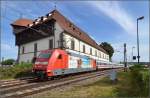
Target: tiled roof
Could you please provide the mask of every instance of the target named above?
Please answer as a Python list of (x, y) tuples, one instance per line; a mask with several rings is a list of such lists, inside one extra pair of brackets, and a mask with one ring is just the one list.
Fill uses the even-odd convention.
[(33, 20), (22, 18), (21, 18), (17, 20), (10, 25), (23, 26), (27, 26), (29, 24), (33, 23)]

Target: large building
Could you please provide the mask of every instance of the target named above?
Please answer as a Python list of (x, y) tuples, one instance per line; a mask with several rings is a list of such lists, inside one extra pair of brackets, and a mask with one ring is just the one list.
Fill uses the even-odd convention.
[(105, 50), (101, 47), (87, 34), (79, 28), (76, 26), (59, 12), (60, 11), (54, 10), (53, 11), (44, 16), (40, 17), (39, 18), (34, 20), (35, 21), (28, 19), (19, 19), (14, 22), (11, 24), (13, 28), (13, 32), (15, 36), (16, 40), (16, 44), (18, 47), (18, 62), (31, 62), (33, 58), (39, 55), (40, 51), (48, 49), (59, 48), (66, 49), (66, 51), (70, 51), (75, 53), (79, 53), (82, 55), (86, 55), (92, 58), (104, 61), (109, 61), (109, 56)]

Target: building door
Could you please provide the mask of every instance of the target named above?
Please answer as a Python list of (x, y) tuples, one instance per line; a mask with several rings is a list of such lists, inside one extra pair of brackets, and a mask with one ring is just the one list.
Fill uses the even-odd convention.
[(50, 39), (49, 42), (49, 49), (53, 49), (53, 39)]
[(37, 43), (35, 43), (34, 46), (34, 57), (38, 56), (37, 55)]

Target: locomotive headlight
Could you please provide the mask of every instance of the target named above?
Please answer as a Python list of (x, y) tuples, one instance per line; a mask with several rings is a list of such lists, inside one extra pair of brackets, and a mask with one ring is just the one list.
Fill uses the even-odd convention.
[(40, 62), (35, 62), (36, 65), (40, 64)]
[(48, 65), (48, 62), (40, 62), (40, 64), (44, 65)]
[(35, 62), (36, 65), (40, 65), (38, 64), (44, 65), (48, 65), (48, 62)]
[(50, 70), (46, 71), (49, 73), (52, 71)]

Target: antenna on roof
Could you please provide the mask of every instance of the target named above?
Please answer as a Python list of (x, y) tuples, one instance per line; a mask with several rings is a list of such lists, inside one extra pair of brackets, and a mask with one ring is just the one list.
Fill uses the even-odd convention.
[(56, 10), (57, 6), (55, 1), (54, 4), (54, 10)]
[(23, 14), (21, 12), (20, 14), (20, 18), (23, 18)]

